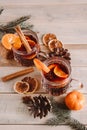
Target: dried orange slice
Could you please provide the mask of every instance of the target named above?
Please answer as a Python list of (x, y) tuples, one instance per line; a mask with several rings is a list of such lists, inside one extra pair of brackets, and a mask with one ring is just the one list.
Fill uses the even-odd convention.
[(45, 46), (48, 46), (48, 42), (53, 39), (57, 39), (55, 34), (49, 33), (48, 34), (44, 34), (42, 37), (42, 41)]
[(39, 60), (39, 59), (36, 58), (33, 60), (35, 65), (38, 69), (43, 71), (47, 73), (51, 70), (44, 64), (44, 63)]
[(14, 91), (20, 94), (24, 94), (27, 93), (30, 87), (28, 83), (27, 82), (17, 81), (14, 85)]
[(28, 83), (30, 87), (27, 93), (28, 94), (36, 93), (34, 92), (39, 88), (39, 84), (37, 79), (35, 78), (29, 77), (25, 77), (21, 80), (24, 82), (27, 82)]
[(64, 71), (62, 71), (58, 65), (54, 68), (54, 74), (59, 77), (62, 78), (67, 78), (68, 77), (68, 73), (67, 75)]
[(7, 34), (6, 34), (2, 37), (1, 42), (4, 47), (9, 50), (11, 50), (12, 46), (13, 46), (17, 49), (21, 47), (22, 44), (20, 39), (19, 36), (18, 36), (14, 34), (9, 33)]
[(56, 45), (55, 44), (57, 41), (57, 39), (53, 39), (48, 42), (48, 46), (51, 52), (52, 51), (53, 52)]
[(57, 40), (56, 44), (55, 45), (56, 47), (61, 48), (63, 47), (63, 45), (61, 41)]
[(51, 52), (52, 51), (53, 52), (55, 48), (59, 48), (63, 47), (63, 46), (62, 42), (56, 39), (53, 39), (48, 42), (48, 46)]

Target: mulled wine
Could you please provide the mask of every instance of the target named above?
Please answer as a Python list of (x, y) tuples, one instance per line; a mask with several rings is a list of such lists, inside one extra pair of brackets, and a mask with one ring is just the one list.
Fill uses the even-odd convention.
[(71, 80), (71, 67), (69, 63), (63, 58), (54, 57), (50, 58), (44, 62), (48, 67), (49, 69), (50, 67), (50, 71), (48, 73), (42, 72), (42, 84), (45, 89), (48, 93), (52, 93), (50, 94), (54, 96), (60, 95), (66, 92), (68, 87), (69, 87), (69, 84)]
[(31, 52), (30, 50), (29, 54), (26, 50), (26, 49), (22, 43), (21, 47), (19, 49), (11, 48), (13, 49), (14, 59), (20, 63), (24, 66), (29, 66), (33, 65), (33, 57), (34, 59), (37, 55), (40, 49), (38, 41), (38, 37), (37, 37), (36, 33), (30, 30), (26, 30), (22, 32), (24, 33), (24, 35), (30, 46), (32, 50)]

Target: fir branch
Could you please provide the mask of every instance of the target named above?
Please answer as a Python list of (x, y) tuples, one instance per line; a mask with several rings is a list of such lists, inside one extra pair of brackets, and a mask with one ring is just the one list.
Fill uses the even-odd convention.
[(65, 104), (66, 103), (59, 103), (52, 99), (51, 98), (52, 112), (54, 115), (54, 117), (47, 120), (46, 120), (45, 124), (47, 125), (56, 126), (60, 124), (64, 124), (69, 125), (72, 129), (79, 130), (87, 130), (87, 129), (84, 124), (80, 123), (79, 121), (73, 118), (72, 118), (70, 114), (71, 114), (71, 112), (67, 107)]
[(77, 120), (71, 117), (72, 118), (69, 118), (66, 124), (70, 126), (72, 128), (76, 130), (87, 130), (87, 129), (84, 124), (81, 123)]
[(20, 25), (21, 29), (28, 30), (26, 29), (30, 29), (34, 26), (31, 24), (31, 25), (25, 22), (22, 22)]
[[(30, 29), (34, 26), (27, 23), (23, 22), (25, 23), (20, 23), (20, 26), (22, 30), (25, 30)], [(5, 30), (3, 30), (2, 27), (0, 31), (2, 32), (9, 33), (15, 33), (15, 32), (14, 28), (8, 28)]]
[(1, 15), (4, 9), (2, 7), (0, 10), (0, 15)]
[(62, 123), (61, 120), (57, 119), (59, 118), (53, 117), (55, 118), (51, 118), (46, 121), (45, 124), (51, 126), (56, 126), (61, 124)]
[[(63, 119), (68, 117), (69, 116), (70, 116), (71, 111), (67, 108), (64, 102), (63, 103), (59, 103), (54, 100), (51, 100), (52, 106), (52, 113), (57, 116), (57, 117)], [(61, 118), (61, 117), (62, 117), (63, 118)]]
[(5, 31), (15, 27), (17, 25), (29, 19), (30, 18), (30, 14), (29, 16), (23, 16), (13, 21), (9, 22), (5, 25), (0, 25), (0, 31)]

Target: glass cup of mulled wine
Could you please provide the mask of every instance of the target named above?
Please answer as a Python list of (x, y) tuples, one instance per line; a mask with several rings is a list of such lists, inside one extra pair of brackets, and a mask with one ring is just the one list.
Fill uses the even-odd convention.
[(43, 88), (47, 91), (46, 92), (54, 96), (58, 96), (67, 92), (68, 88), (72, 87), (71, 86), (71, 80), (72, 82), (71, 73), (71, 66), (69, 62), (63, 58), (59, 57), (52, 57), (48, 59), (43, 63), (50, 68), (50, 71), (47, 73), (43, 71), (41, 72), (42, 78), (42, 84)]
[(22, 65), (25, 66), (29, 66), (33, 65), (33, 60), (36, 56), (37, 57), (38, 54), (40, 50), (39, 42), (37, 34), (33, 31), (31, 30), (23, 30), (24, 35), (30, 46), (32, 50), (33, 51), (31, 51), (28, 53), (25, 48), (23, 44), (22, 44), (20, 48), (17, 49), (13, 48), (12, 47), (14, 58), (14, 59)]

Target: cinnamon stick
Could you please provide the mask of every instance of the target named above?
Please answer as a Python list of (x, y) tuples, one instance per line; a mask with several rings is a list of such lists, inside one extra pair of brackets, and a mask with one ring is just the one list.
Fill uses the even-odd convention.
[(16, 28), (15, 29), (19, 36), (24, 45), (25, 48), (28, 53), (32, 51), (30, 50), (32, 50), (30, 46), (23, 33), (19, 25), (18, 25), (14, 27)]
[(16, 72), (5, 76), (0, 79), (4, 82), (5, 82), (12, 79), (26, 74), (30, 73), (34, 71), (34, 68), (33, 67), (29, 67), (29, 68)]

